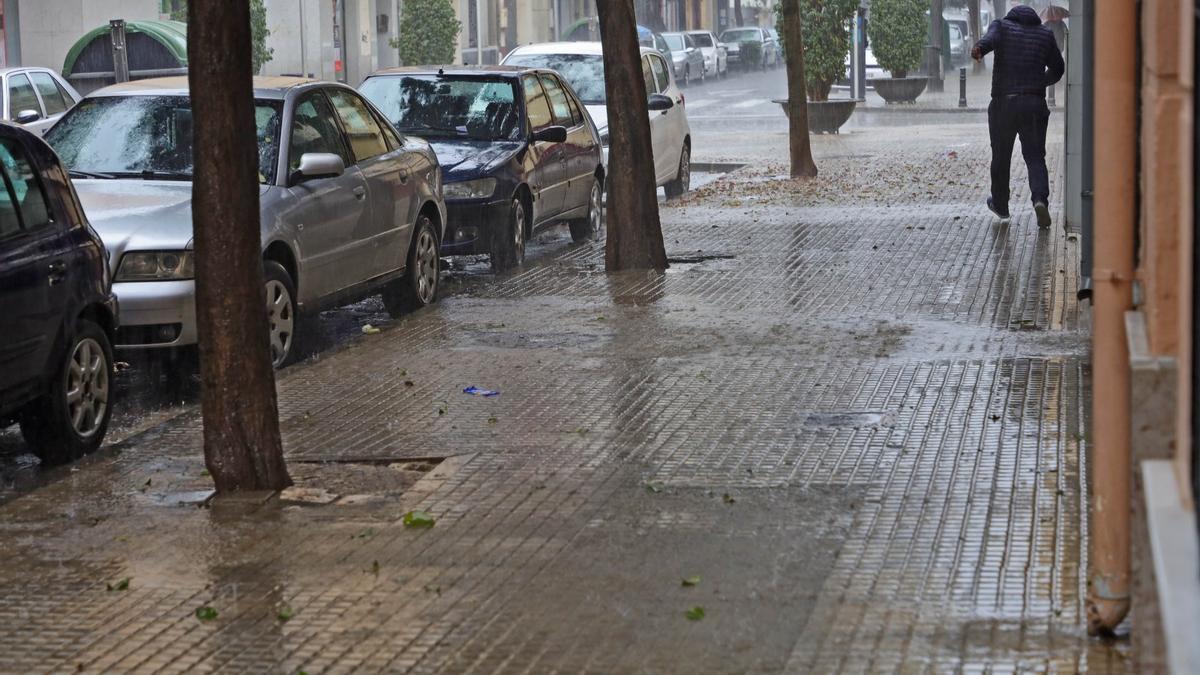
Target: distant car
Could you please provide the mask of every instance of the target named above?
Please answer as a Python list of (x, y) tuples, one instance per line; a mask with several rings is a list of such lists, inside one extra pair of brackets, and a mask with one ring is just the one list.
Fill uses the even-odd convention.
[[(656, 185), (663, 186), (669, 197), (679, 197), (690, 189), (691, 154), (692, 142), (683, 96), (676, 83), (667, 60), (657, 50), (641, 47), (643, 76), (648, 100), (653, 157), (655, 165)], [(567, 81), (585, 106), (599, 132), (603, 149), (606, 172), (619, 171), (621, 167), (610, 167), (608, 159), (609, 135), (602, 46), (600, 42), (576, 42), (572, 43), (548, 43), (522, 46), (515, 49), (506, 56), (502, 64), (555, 70)]]
[(3, 80), (3, 119), (22, 125), (40, 135), (45, 133), (63, 114), (80, 100), (81, 96), (52, 69), (38, 67), (0, 68), (0, 76)]
[[(870, 47), (869, 46), (864, 49), (865, 78), (869, 86), (870, 81), (879, 78), (885, 78), (889, 77), (889, 73), (881, 68), (876, 60)], [(852, 79), (852, 74), (851, 55), (848, 53), (845, 60), (845, 78), (839, 83), (848, 86)]]
[(578, 96), (552, 71), (519, 67), (489, 66), (481, 68), (447, 67), (439, 69), (395, 68), (377, 72), (366, 79), (359, 89), (402, 133), (426, 139), (439, 157), (449, 221), (441, 251), (448, 254), (489, 253), (493, 268), (500, 272), (523, 262), (526, 241), (542, 228), (566, 221), (575, 242), (595, 237), (602, 230), (604, 169), (599, 135)]
[(689, 34), (677, 33), (664, 33), (663, 36), (672, 52), (672, 63), (676, 81), (682, 81), (685, 86), (690, 85), (692, 79), (696, 78), (703, 82), (706, 75), (704, 56)]
[(687, 32), (703, 55), (706, 76), (719, 77), (726, 76), (728, 68), (728, 59), (725, 45), (719, 41), (712, 32), (700, 30)]
[(743, 55), (743, 47), (748, 43), (757, 43), (761, 51), (761, 60), (756, 66), (764, 70), (778, 64), (778, 45), (766, 30), (756, 27), (729, 28), (720, 35), (720, 42), (727, 44), (728, 61), (731, 66), (736, 66), (745, 69), (749, 67)]
[[(446, 220), (437, 158), (426, 141), (404, 137), (356, 91), (342, 84), (284, 77), (254, 79), (260, 186), (260, 223), (273, 365), (284, 366), (298, 355), (302, 316), (381, 292), (388, 312), (397, 315), (435, 302), (439, 279), (438, 250)], [(173, 77), (118, 84), (90, 93), (45, 135), (72, 173), (84, 208), (112, 256), (113, 288), (122, 308), (117, 348), (158, 349), (196, 344), (192, 215), (192, 116), (187, 77)]]
[(105, 250), (83, 213), (66, 171), (48, 145), (32, 133), (12, 124), (0, 123), (0, 325), (0, 428), (17, 421), (33, 452), (48, 464), (69, 461), (98, 448), (106, 433), (112, 410), (113, 344), (118, 316)]
[(966, 62), (967, 58), (967, 54), (966, 41), (960, 27), (955, 24), (948, 24), (948, 29), (950, 41), (949, 47), (951, 59), (954, 64), (962, 64)]
[(657, 51), (669, 60), (672, 58), (672, 50), (662, 34), (640, 25), (636, 27), (639, 44), (644, 47), (648, 47)]
[(783, 64), (785, 56), (784, 51), (783, 42), (778, 32), (775, 28), (766, 28), (767, 31), (776, 46), (776, 60), (772, 67), (777, 67)]

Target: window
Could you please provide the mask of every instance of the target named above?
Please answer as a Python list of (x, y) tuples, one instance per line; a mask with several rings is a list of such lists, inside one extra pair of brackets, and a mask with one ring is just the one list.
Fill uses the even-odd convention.
[(714, 46), (711, 34), (705, 33), (692, 33), (694, 34), (689, 34), (697, 46), (704, 48), (710, 48)]
[(665, 61), (660, 57), (651, 55), (650, 59), (658, 85), (658, 91), (662, 93), (666, 92), (670, 84), (669, 73)]
[(0, 186), (0, 236), (6, 236), (15, 232), (21, 227), (27, 230), (48, 224), (51, 220), (46, 198), (35, 170), (29, 162), (22, 147), (13, 139), (0, 139), (0, 172), (3, 178), (3, 186)]
[(557, 71), (560, 76), (571, 85), (575, 92), (585, 104), (603, 104), (606, 100), (603, 60), (601, 55), (571, 54), (523, 54), (518, 51), (511, 54), (506, 60), (506, 65), (535, 67)]
[(541, 81), (543, 86), (548, 95), (556, 121), (561, 125), (569, 127), (574, 126), (569, 104), (565, 93), (556, 79), (548, 75), (541, 75)]
[(645, 87), (647, 95), (656, 93), (655, 77), (652, 70), (650, 57), (644, 56), (642, 58), (642, 67)]
[[(382, 75), (369, 78), (360, 86), (361, 93), (380, 110), (401, 132), (424, 138), (517, 139), (522, 138), (519, 125), (519, 109), (516, 104), (517, 90), (514, 80), (485, 76)], [(386, 134), (391, 132), (387, 125), (380, 124)]]
[(45, 108), (45, 113), (48, 117), (65, 111), (72, 104), (49, 74), (44, 72), (32, 72), (29, 76), (40, 95)]
[(388, 152), (388, 147), (378, 124), (367, 106), (357, 95), (341, 89), (328, 89), (329, 97), (343, 124), (355, 157), (359, 162)]
[(17, 74), (9, 77), (8, 88), (8, 94), (10, 101), (10, 115), (14, 118), (22, 112), (29, 110), (42, 112), (33, 88), (25, 74)]
[(351, 163), (349, 157), (334, 119), (334, 113), (325, 97), (317, 91), (303, 97), (295, 108), (290, 142), (289, 159), (289, 173), (298, 169), (302, 155), (308, 153), (331, 153), (339, 156), (348, 167)]
[(546, 95), (536, 77), (525, 75), (522, 79), (527, 108), (527, 112), (531, 127), (536, 130), (553, 124), (553, 119)]
[(572, 115), (572, 126), (576, 126), (584, 124), (585, 119), (578, 105), (574, 96), (567, 95)]

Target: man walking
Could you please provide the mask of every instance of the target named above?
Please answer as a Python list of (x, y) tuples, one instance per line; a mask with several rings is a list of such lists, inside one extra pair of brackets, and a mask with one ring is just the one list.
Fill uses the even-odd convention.
[(1049, 178), (1045, 158), (1045, 149), (1049, 112), (1045, 98), (1047, 88), (1060, 80), (1064, 73), (1065, 65), (1051, 31), (1043, 26), (1037, 13), (1029, 6), (1017, 5), (1003, 19), (992, 22), (985, 36), (973, 47), (971, 55), (977, 61), (994, 51), (991, 101), (988, 111), (990, 139), (993, 154), (991, 168), (991, 195), (987, 200), (988, 208), (1001, 219), (1009, 219), (1009, 178), (1012, 152), (1016, 138), (1020, 137), (1022, 153), (1028, 169), (1031, 195), (1039, 227), (1049, 227), (1051, 220), (1049, 209)]

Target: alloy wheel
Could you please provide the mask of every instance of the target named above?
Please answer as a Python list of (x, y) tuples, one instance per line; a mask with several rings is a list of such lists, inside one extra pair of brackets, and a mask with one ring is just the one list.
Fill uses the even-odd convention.
[(433, 303), (436, 293), (440, 268), (436, 241), (429, 227), (425, 226), (420, 229), (416, 246), (414, 261), (417, 267), (414, 277), (416, 295), (421, 304), (427, 305)]
[(525, 249), (525, 240), (526, 218), (525, 209), (523, 203), (520, 199), (515, 199), (514, 204), (513, 231), (512, 235), (513, 239), (513, 243), (514, 263), (519, 263), (523, 261)]
[(589, 213), (590, 226), (592, 231), (593, 236), (598, 235), (602, 227), (602, 203), (600, 185), (599, 181), (594, 181), (591, 189)]
[(291, 295), (286, 286), (278, 280), (272, 279), (266, 282), (266, 299), (269, 316), (269, 330), (272, 360), (274, 367), (278, 368), (285, 362), (291, 350), (294, 336), (295, 318)]
[(686, 146), (681, 156), (679, 174), (679, 181), (682, 194), (686, 194), (690, 189), (690, 151)]
[(91, 338), (85, 338), (77, 343), (71, 357), (67, 371), (66, 395), (68, 412), (74, 432), (81, 438), (88, 438), (96, 433), (105, 417), (109, 393), (109, 366), (104, 350), (98, 342)]

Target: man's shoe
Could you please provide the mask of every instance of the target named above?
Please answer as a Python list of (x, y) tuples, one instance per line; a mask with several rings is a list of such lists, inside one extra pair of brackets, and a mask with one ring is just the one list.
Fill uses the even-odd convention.
[(1038, 226), (1041, 228), (1045, 229), (1050, 227), (1052, 222), (1051, 216), (1047, 204), (1041, 201), (1034, 202), (1034, 209), (1036, 214)]
[(996, 208), (991, 197), (988, 197), (986, 201), (988, 209), (999, 218), (1002, 220), (1010, 220), (1010, 215), (1006, 210), (1002, 211)]

